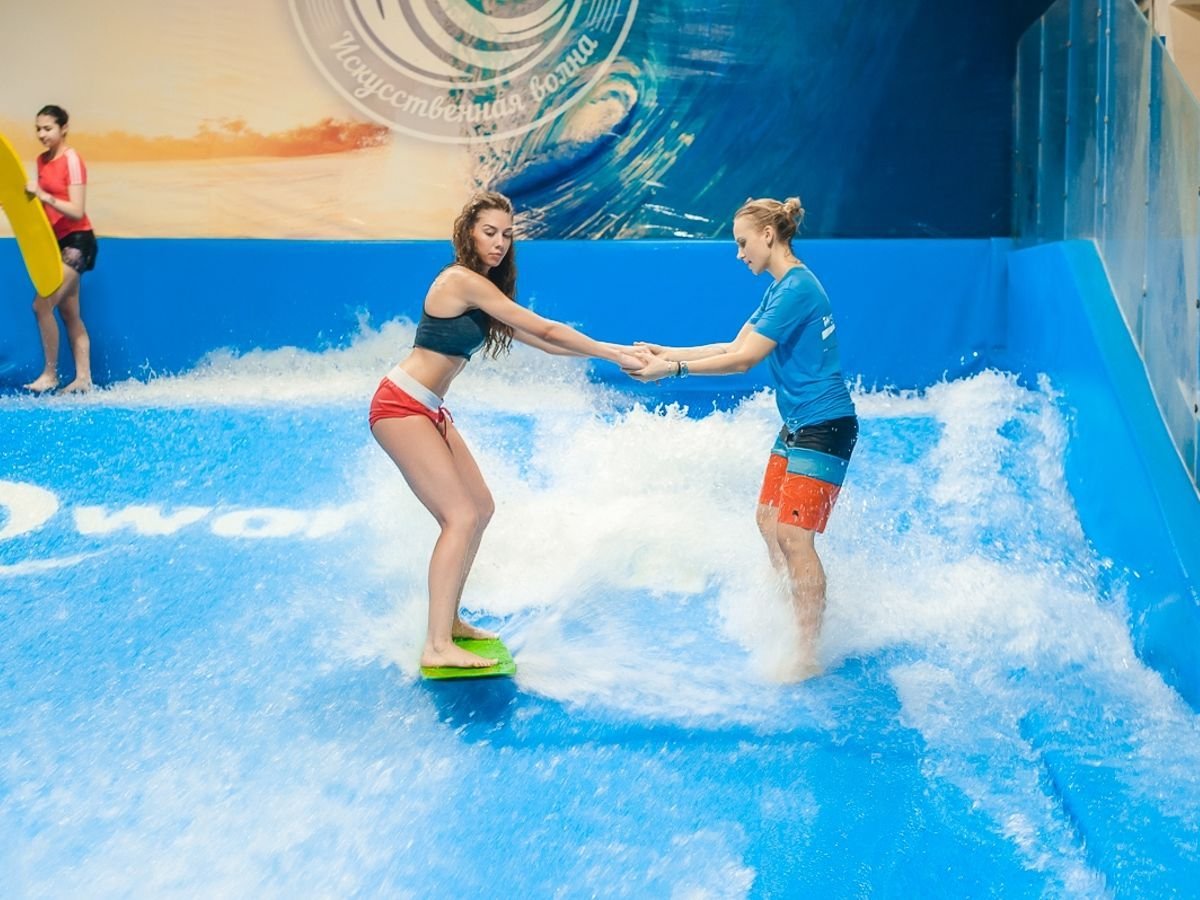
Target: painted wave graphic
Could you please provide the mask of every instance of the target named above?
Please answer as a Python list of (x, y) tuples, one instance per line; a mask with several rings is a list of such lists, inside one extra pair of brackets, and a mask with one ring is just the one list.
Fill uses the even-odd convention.
[[(809, 213), (803, 234), (911, 233), (926, 226), (912, 220), (916, 205), (882, 204), (880, 199), (912, 188), (889, 177), (898, 92), (921, 86), (928, 75), (906, 55), (929, 38), (919, 27), (925, 4), (893, 6), (885, 17), (850, 8), (836, 15), (825, 9), (758, 3), (750, 16), (736, 3), (711, 3), (701, 17), (687, 0), (666, 0), (642, 6), (618, 58), (585, 100), (558, 119), (507, 144), (480, 149), (476, 164), (477, 183), (508, 193), (521, 211), (525, 232), (529, 237), (686, 239), (729, 237), (730, 217), (748, 196), (800, 196)], [(870, 54), (838, 54), (830, 47), (870, 45)]]
[(428, 79), (452, 85), (507, 77), (538, 59), (555, 46), (574, 22), (582, 4), (581, 0), (544, 0), (529, 11), (514, 15), (486, 14), (463, 0), (352, 0), (350, 6), (361, 28), (381, 52), (401, 68)]
[[(483, 149), (477, 162), (478, 181), (512, 196), (522, 212), (522, 228), (528, 237), (585, 238), (668, 238), (712, 236), (723, 224), (698, 199), (717, 184), (726, 162), (701, 158), (693, 149), (697, 135), (715, 126), (728, 128), (733, 91), (721, 82), (755, 36), (732, 30), (733, 9), (719, 8), (704, 17), (691, 16), (684, 0), (670, 0), (643, 8), (621, 54), (585, 100), (544, 127), (505, 146)], [(685, 202), (662, 202), (661, 195), (674, 182), (687, 185)]]

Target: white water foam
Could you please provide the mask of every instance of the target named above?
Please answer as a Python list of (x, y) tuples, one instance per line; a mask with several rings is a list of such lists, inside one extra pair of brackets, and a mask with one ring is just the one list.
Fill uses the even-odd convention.
[[(864, 430), (837, 511), (819, 546), (830, 583), (821, 656), (832, 678), (855, 660), (882, 660), (900, 703), (900, 722), (922, 735), (928, 776), (957, 786), (1058, 893), (1096, 896), (1107, 890), (1081, 849), (1083, 842), (1043, 784), (1038, 751), (1022, 726), (1028, 715), (1069, 721), (1085, 735), (1087, 757), (1117, 768), (1129, 795), (1182, 823), (1193, 822), (1200, 803), (1200, 731), (1195, 714), (1134, 654), (1121, 596), (1102, 594), (1097, 575), (1108, 563), (1095, 557), (1082, 532), (1062, 470), (1067, 429), (1050, 385), (1028, 390), (1009, 375), (991, 372), (915, 394), (856, 394)], [(821, 684), (779, 686), (772, 677), (796, 640), (790, 612), (753, 524), (754, 498), (778, 420), (768, 391), (727, 410), (692, 419), (680, 409), (629, 408), (612, 389), (588, 382), (583, 364), (518, 348), (509, 360), (470, 365), (447, 400), (493, 491), (498, 507), (464, 596), (465, 607), (498, 620), (518, 659), (520, 689), (593, 714), (655, 722), (833, 729), (839, 714)], [(297, 607), (328, 610), (330, 631), (317, 640), (331, 670), (348, 661), (396, 666), (412, 677), (425, 622), (425, 569), (437, 529), (365, 429), (347, 437), (346, 492), (362, 511), (352, 549), (363, 575), (338, 597), (296, 596)], [(353, 405), (363, 409), (379, 378), (411, 340), (411, 323), (398, 322), (363, 331), (347, 348), (315, 353), (293, 350), (214, 354), (189, 375), (121, 384), (84, 398), (3, 399), (0, 404), (163, 406)], [(215, 818), (191, 838), (216, 842), (223, 829), (273, 833), (284, 819), (302, 819), (309, 799), (290, 809), (277, 822), (243, 811)], [(350, 823), (342, 822), (365, 857), (383, 852)], [(160, 786), (165, 797), (188, 780), (178, 771)], [(721, 865), (748, 884), (734, 852)], [(322, 771), (308, 771), (301, 792), (323, 783)], [(338, 759), (331, 747), (313, 748), (312, 759)], [(700, 849), (708, 837), (678, 838)], [(229, 886), (252, 882), (229, 872)], [(130, 845), (129, 860), (148, 848)]]

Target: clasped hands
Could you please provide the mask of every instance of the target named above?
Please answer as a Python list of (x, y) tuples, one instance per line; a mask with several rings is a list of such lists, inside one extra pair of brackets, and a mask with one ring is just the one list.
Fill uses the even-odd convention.
[(620, 363), (622, 371), (634, 379), (645, 383), (656, 381), (664, 377), (676, 375), (678, 371), (678, 362), (665, 358), (666, 348), (660, 345), (640, 341), (628, 346), (623, 345), (619, 348), (623, 357)]

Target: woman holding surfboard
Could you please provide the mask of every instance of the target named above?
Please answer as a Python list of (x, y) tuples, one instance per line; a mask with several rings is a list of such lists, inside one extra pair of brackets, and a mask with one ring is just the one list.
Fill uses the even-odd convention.
[(38, 393), (58, 388), (57, 362), (59, 349), (59, 332), (54, 310), (58, 309), (66, 329), (75, 363), (75, 378), (64, 388), (66, 392), (86, 391), (92, 387), (90, 363), (90, 339), (80, 313), (80, 277), (93, 268), (97, 252), (96, 239), (86, 212), (86, 167), (76, 151), (67, 145), (68, 115), (60, 106), (48, 105), (38, 111), (35, 121), (37, 137), (47, 150), (37, 158), (37, 179), (27, 184), (26, 191), (42, 201), (62, 253), (63, 282), (50, 296), (35, 296), (33, 307), (41, 338), (45, 361), (42, 375), (24, 387)]
[(383, 378), (370, 406), (369, 421), (373, 436), (398, 467), (414, 493), (440, 524), (441, 532), (432, 552), (428, 578), (429, 605), (427, 633), (420, 661), (424, 674), (435, 677), (438, 669), (479, 670), (495, 666), (499, 658), (471, 652), (463, 643), (497, 637), (465, 622), (459, 614), (459, 602), (483, 533), (494, 510), (492, 497), (477, 464), (442, 402), (453, 381), (478, 351), (497, 357), (508, 350), (514, 339), (553, 354), (606, 359), (628, 369), (641, 368), (642, 362), (617, 345), (599, 342), (566, 325), (538, 315), (515, 302), (516, 271), (511, 200), (495, 192), (481, 192), (472, 197), (455, 220), (453, 235), (454, 261), (435, 278), (426, 295), (411, 352)]

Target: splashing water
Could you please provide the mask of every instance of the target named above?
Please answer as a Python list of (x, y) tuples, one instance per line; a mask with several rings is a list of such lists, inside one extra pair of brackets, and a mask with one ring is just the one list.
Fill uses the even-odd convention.
[[(0, 543), (0, 654), (7, 673), (0, 686), (0, 864), (16, 895), (386, 893), (425, 897), (445, 887), (515, 886), (532, 895), (557, 891), (737, 897), (789, 884), (836, 891), (860, 882), (829, 863), (868, 821), (886, 830), (899, 788), (903, 814), (938, 824), (931, 859), (989, 882), (1066, 896), (1103, 896), (1163, 867), (1197, 864), (1200, 752), (1198, 719), (1133, 652), (1122, 598), (1083, 535), (1062, 471), (1068, 431), (1054, 389), (993, 372), (911, 394), (857, 394), (863, 431), (837, 511), (819, 543), (830, 595), (821, 650), (828, 675), (794, 687), (773, 680), (796, 639), (791, 613), (753, 523), (754, 499), (777, 424), (769, 391), (700, 416), (676, 405), (650, 410), (613, 387), (591, 382), (580, 363), (517, 349), (507, 361), (471, 364), (447, 399), (498, 503), (463, 600), (472, 615), (502, 631), (520, 666), (515, 682), (432, 688), (415, 677), (425, 614), (425, 571), (437, 528), (366, 431), (365, 404), (398, 347), (411, 343), (411, 323), (392, 322), (339, 350), (215, 354), (187, 376), (123, 383), (84, 398), (0, 399), (14, 441), (4, 482), (41, 496), (53, 515)], [(1097, 775), (1124, 813), (1081, 810), (1071, 786)], [(876, 852), (862, 878), (895, 885), (904, 851)], [(1156, 840), (1106, 857), (1131, 822), (1151, 823)]]

